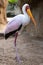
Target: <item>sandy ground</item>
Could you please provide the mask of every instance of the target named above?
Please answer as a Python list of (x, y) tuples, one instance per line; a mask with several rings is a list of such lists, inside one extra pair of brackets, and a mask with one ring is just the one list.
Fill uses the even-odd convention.
[(39, 38), (30, 37), (28, 33), (23, 34), (25, 33), (21, 34), (23, 35), (18, 36), (17, 42), (17, 46), (20, 57), (23, 62), (21, 62), (21, 64), (17, 63), (19, 62), (16, 62), (15, 56), (16, 58), (16, 53), (15, 50), (13, 42), (14, 44), (14, 37), (12, 37), (7, 40), (6, 40), (2, 37), (0, 37), (0, 65), (39, 65), (43, 65), (43, 39)]

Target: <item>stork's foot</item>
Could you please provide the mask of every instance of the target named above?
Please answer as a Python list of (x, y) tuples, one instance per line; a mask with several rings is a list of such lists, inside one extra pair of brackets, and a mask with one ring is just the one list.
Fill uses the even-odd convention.
[(15, 56), (16, 62), (22, 63), (23, 61), (20, 59), (21, 58), (16, 56), (16, 58)]

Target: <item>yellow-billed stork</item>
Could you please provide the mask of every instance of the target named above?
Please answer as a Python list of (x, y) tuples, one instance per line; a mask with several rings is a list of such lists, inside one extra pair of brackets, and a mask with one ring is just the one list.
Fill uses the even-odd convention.
[(9, 21), (5, 29), (4, 35), (6, 40), (7, 38), (8, 40), (9, 36), (12, 36), (10, 35), (15, 34), (15, 38), (14, 43), (16, 50), (16, 55), (17, 53), (16, 57), (17, 55), (17, 60), (20, 61), (17, 51), (16, 44), (16, 40), (18, 35), (18, 31), (21, 31), (19, 30), (23, 27), (21, 26), (25, 26), (30, 22), (30, 18), (31, 18), (33, 23), (34, 23), (34, 24), (36, 28), (36, 22), (30, 10), (29, 4), (24, 4), (22, 8), (23, 14), (20, 14), (14, 17), (9, 20), (7, 21)]

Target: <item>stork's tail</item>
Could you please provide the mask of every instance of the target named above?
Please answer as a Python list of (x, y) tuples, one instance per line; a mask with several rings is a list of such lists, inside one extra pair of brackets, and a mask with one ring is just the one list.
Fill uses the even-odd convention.
[(10, 35), (6, 34), (4, 36), (6, 41), (9, 37), (9, 36)]
[(6, 40), (12, 35), (15, 34), (17, 30), (10, 32), (5, 34), (4, 36)]

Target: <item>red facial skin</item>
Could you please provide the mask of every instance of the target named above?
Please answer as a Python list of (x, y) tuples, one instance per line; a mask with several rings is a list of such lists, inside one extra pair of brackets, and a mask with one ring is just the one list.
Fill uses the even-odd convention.
[(26, 12), (28, 8), (29, 9), (31, 8), (29, 6), (26, 6)]

